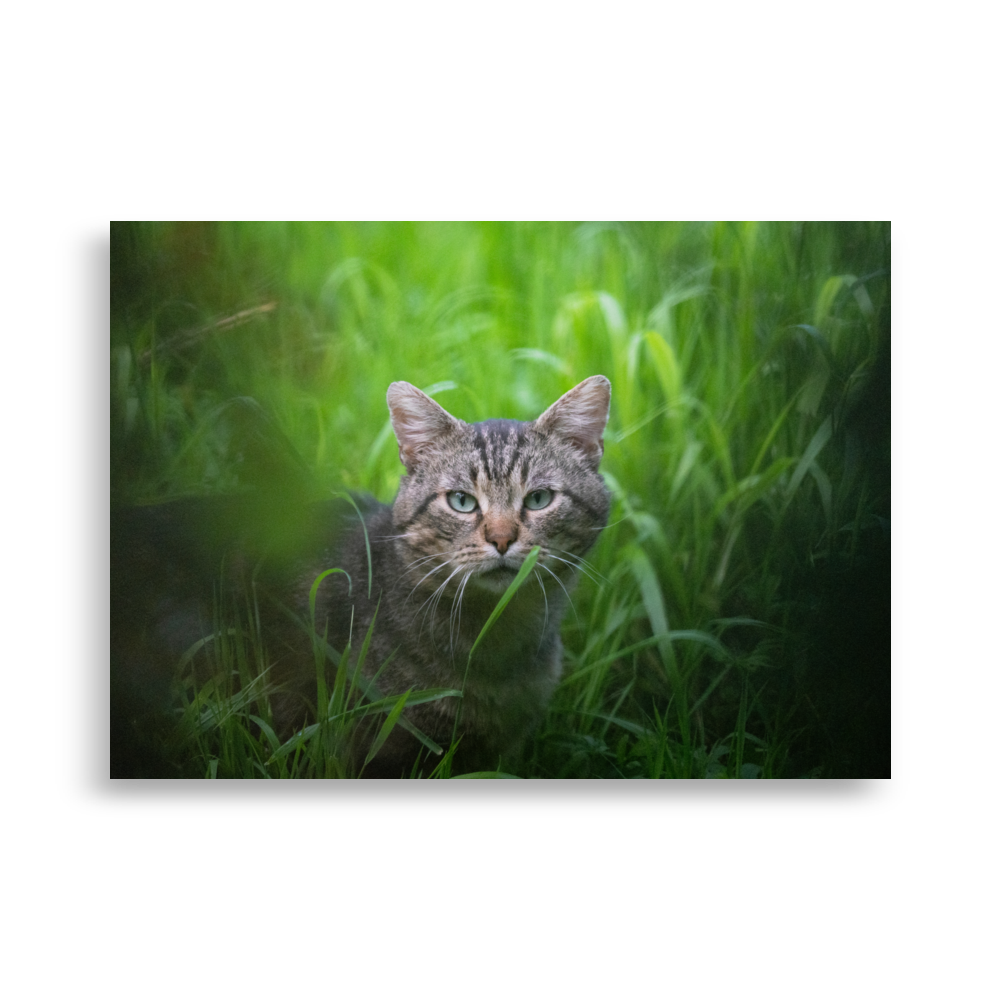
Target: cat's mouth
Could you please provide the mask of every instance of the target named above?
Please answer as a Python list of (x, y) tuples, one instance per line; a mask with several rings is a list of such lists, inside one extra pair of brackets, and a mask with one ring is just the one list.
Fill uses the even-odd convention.
[(494, 594), (501, 594), (507, 589), (520, 567), (503, 561), (493, 561), (488, 564), (482, 564), (472, 578), (478, 588)]
[(492, 560), (488, 563), (482, 565), (476, 575), (480, 582), (495, 585), (499, 583), (505, 587), (520, 569), (520, 564), (516, 564), (504, 559)]
[(481, 570), (480, 575), (492, 576), (501, 575), (507, 575), (511, 576), (516, 575), (519, 567), (503, 563), (496, 563)]

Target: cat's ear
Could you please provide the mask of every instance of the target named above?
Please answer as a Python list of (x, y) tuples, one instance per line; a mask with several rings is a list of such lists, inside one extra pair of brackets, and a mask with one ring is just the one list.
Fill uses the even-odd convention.
[(387, 393), (387, 401), (392, 425), (399, 447), (399, 456), (409, 473), (419, 462), (421, 455), (434, 448), (447, 434), (461, 426), (460, 421), (450, 415), (435, 401), (411, 384), (401, 381), (390, 384)]
[(548, 408), (534, 423), (540, 431), (564, 438), (580, 449), (591, 465), (596, 470), (603, 455), (604, 447), (603, 436), (609, 414), (611, 387), (609, 380), (604, 375), (595, 375), (586, 379), (570, 390)]

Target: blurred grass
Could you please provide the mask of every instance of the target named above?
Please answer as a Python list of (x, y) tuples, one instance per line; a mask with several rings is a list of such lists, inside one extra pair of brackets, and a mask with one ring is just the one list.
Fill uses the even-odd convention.
[[(530, 419), (585, 376), (603, 372), (614, 385), (603, 470), (616, 497), (609, 527), (590, 556), (594, 577), (582, 580), (563, 628), (568, 670), (524, 772), (525, 776), (856, 776), (889, 774), (889, 402), (890, 228), (888, 223), (698, 223), (472, 224), (122, 223), (112, 225), (112, 501), (129, 503), (297, 481), (318, 497), (349, 488), (392, 500), (401, 472), (384, 402), (387, 384), (402, 378), (432, 392), (449, 411), (469, 422), (495, 416)], [(236, 742), (263, 743), (264, 702), (229, 714), (248, 735), (231, 737), (225, 756), (199, 729), (198, 741), (170, 745), (176, 767), (237, 774), (268, 771), (233, 762)]]

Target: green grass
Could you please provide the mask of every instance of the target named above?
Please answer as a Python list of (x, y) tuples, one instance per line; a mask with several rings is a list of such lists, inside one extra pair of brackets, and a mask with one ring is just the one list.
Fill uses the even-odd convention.
[[(452, 413), (468, 422), (495, 416), (531, 419), (580, 379), (605, 373), (614, 386), (603, 470), (616, 501), (565, 622), (566, 674), (520, 776), (631, 777), (783, 777), (888, 774), (889, 422), (890, 224), (141, 224), (112, 226), (112, 500), (136, 503), (185, 494), (221, 493), (296, 478), (318, 496), (351, 489), (391, 501), (402, 473), (384, 404), (387, 385), (402, 378), (424, 388)], [(245, 777), (340, 776), (354, 708), (379, 699), (350, 689), (353, 666), (337, 659), (333, 692), (320, 692), (332, 710), (294, 749), (280, 747), (269, 723), (265, 638), (249, 598), (242, 608), (220, 608), (216, 635), (179, 668), (176, 712), (158, 735), (160, 753), (179, 773)], [(194, 663), (210, 664), (211, 681), (195, 684)], [(333, 655), (316, 636), (320, 667)]]

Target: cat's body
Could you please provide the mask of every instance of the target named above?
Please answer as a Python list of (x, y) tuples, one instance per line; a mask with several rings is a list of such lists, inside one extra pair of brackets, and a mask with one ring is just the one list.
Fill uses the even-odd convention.
[[(375, 618), (363, 673), (386, 695), (437, 688), (464, 690), (464, 695), (407, 707), (405, 718), (439, 745), (449, 747), (455, 731), (461, 738), (451, 773), (509, 766), (543, 715), (563, 669), (559, 629), (583, 558), (605, 524), (611, 499), (598, 471), (611, 388), (604, 376), (593, 376), (570, 391), (534, 422), (495, 420), (469, 425), (452, 417), (426, 395), (406, 383), (394, 383), (387, 394), (390, 412), (406, 473), (392, 507), (372, 503), (364, 513), (364, 530), (328, 533), (328, 544), (302, 558), (282, 583), (283, 597), (301, 621), (311, 620), (310, 594), (314, 581), (332, 567), (345, 571), (324, 576), (316, 589), (315, 624), (333, 648), (357, 651)], [(316, 687), (312, 639), (286, 615), (268, 621), (268, 654), (283, 691), (272, 699), (276, 728), (285, 736), (314, 716)], [(427, 774), (436, 762), (409, 731), (398, 725), (363, 774), (388, 777), (412, 774), (419, 755), (427, 761), (419, 770)], [(537, 564), (469, 658), (470, 651), (500, 598), (535, 545), (540, 549)], [(358, 728), (352, 754), (356, 770), (384, 716), (378, 715)]]
[[(551, 578), (544, 596), (535, 578), (524, 584), (477, 649), (466, 677), (471, 647), (496, 604), (500, 594), (466, 586), (458, 603), (459, 575), (434, 600), (437, 584), (450, 574), (446, 567), (422, 582), (431, 563), (421, 563), (409, 569), (394, 544), (393, 508), (386, 506), (365, 519), (371, 547), (372, 587), (370, 599), (367, 590), (368, 557), (362, 532), (353, 533), (343, 546), (315, 560), (296, 582), (295, 604), (300, 613), (308, 614), (308, 592), (315, 577), (331, 565), (346, 569), (352, 581), (350, 591), (344, 575), (332, 574), (321, 582), (317, 600), (317, 627), (327, 629), (330, 644), (340, 650), (351, 640), (356, 652), (376, 616), (365, 672), (372, 675), (384, 662), (376, 687), (384, 695), (435, 688), (464, 690), (464, 699), (451, 697), (407, 709), (406, 718), (433, 740), (446, 748), (451, 742), (458, 710), (462, 740), (453, 772), (487, 769), (514, 762), (525, 738), (540, 720), (562, 670), (559, 626), (568, 598)], [(398, 726), (364, 773), (372, 777), (409, 774), (421, 744), (405, 730)], [(312, 715), (307, 706), (314, 687), (306, 666), (299, 689), (274, 700), (276, 723), (285, 732)], [(371, 725), (358, 731), (355, 768), (363, 758), (371, 732)], [(303, 648), (292, 655), (296, 663), (308, 663)], [(425, 752), (427, 773), (437, 760)]]

